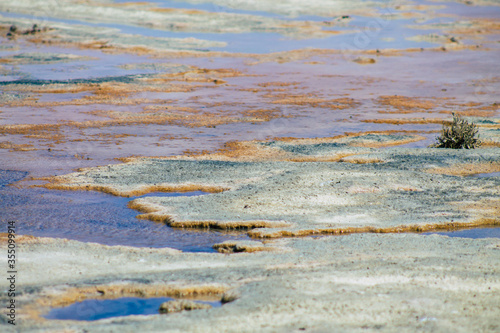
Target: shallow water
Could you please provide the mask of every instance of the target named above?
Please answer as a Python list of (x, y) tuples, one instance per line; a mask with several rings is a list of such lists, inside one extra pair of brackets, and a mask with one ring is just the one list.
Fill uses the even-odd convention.
[(485, 173), (475, 174), (471, 176), (473, 177), (485, 178), (490, 177), (500, 177), (500, 172), (493, 172), (491, 173)]
[[(216, 252), (212, 247), (215, 243), (233, 239), (249, 239), (245, 233), (223, 233), (218, 231), (200, 230), (174, 229), (160, 223), (137, 219), (138, 212), (127, 207), (127, 202), (138, 197), (125, 198), (97, 192), (48, 190), (40, 188), (20, 189), (8, 186), (0, 187), (0, 201), (2, 205), (2, 220), (7, 221), (13, 220), (17, 222), (19, 234), (47, 237), (64, 238), (87, 242), (94, 242), (107, 245), (120, 245), (157, 248), (168, 247), (190, 252)], [(22, 178), (24, 174), (5, 171), (0, 171), (0, 182), (6, 183)], [(151, 193), (143, 196), (181, 196), (204, 195), (198, 191), (185, 193)]]
[[(108, 318), (135, 315), (152, 315), (159, 314), (159, 308), (162, 303), (175, 299), (167, 297), (148, 298), (126, 297), (115, 299), (105, 299), (101, 300), (95, 299), (91, 299), (75, 303), (63, 308), (53, 308), (48, 314), (42, 317), (47, 319), (68, 320), (93, 321)], [(195, 301), (199, 303), (209, 304), (213, 307), (221, 307), (221, 301)]]
[(475, 18), (479, 17), (496, 18), (500, 15), (500, 6), (472, 6), (465, 3), (458, 2), (452, 1), (445, 2), (431, 1), (421, 1), (422, 3), (430, 5), (443, 5), (446, 7), (442, 9), (438, 9), (438, 12), (458, 15), (464, 17), (471, 17)]
[[(134, 155), (149, 156), (168, 156), (181, 154), (187, 150), (213, 150), (232, 140), (261, 140), (273, 137), (326, 137), (352, 132), (396, 130), (416, 130), (428, 139), (401, 146), (409, 148), (427, 147), (434, 139), (441, 126), (437, 124), (413, 124), (397, 125), (362, 122), (368, 119), (419, 117), (443, 117), (442, 111), (449, 111), (457, 106), (436, 106), (431, 113), (423, 110), (402, 114), (384, 114), (390, 107), (377, 103), (377, 97), (383, 95), (418, 96), (435, 100), (442, 97), (455, 102), (483, 102), (487, 105), (497, 101), (498, 82), (491, 77), (498, 67), (498, 51), (478, 50), (473, 51), (437, 53), (415, 52), (405, 56), (388, 57), (368, 55), (377, 60), (375, 65), (361, 65), (352, 61), (356, 56), (330, 57), (314, 56), (296, 61), (271, 61), (254, 65), (241, 58), (151, 58), (146, 55), (114, 54), (95, 49), (66, 48), (49, 44), (19, 43), (16, 47), (0, 45), (0, 58), (23, 53), (68, 53), (93, 59), (59, 63), (16, 64), (2, 63), (1, 69), (8, 69), (0, 75), (0, 90), (9, 85), (5, 82), (22, 79), (24, 83), (43, 84), (52, 80), (69, 83), (125, 82), (135, 75), (162, 74), (188, 70), (192, 65), (201, 68), (231, 68), (250, 75), (225, 78), (229, 84), (199, 88), (193, 92), (139, 93), (138, 97), (172, 101), (173, 106), (188, 106), (218, 116), (217, 111), (224, 108), (236, 113), (252, 109), (276, 109), (289, 117), (254, 123), (237, 122), (209, 127), (185, 127), (168, 124), (145, 124), (74, 129), (70, 127), (61, 129), (61, 138), (56, 140), (17, 135), (2, 137), (0, 141), (11, 141), (18, 144), (32, 144), (39, 150), (16, 152), (0, 149), (0, 169), (14, 169), (22, 171), (0, 172), (0, 218), (17, 220), (21, 234), (65, 238), (111, 245), (125, 245), (145, 247), (171, 247), (188, 251), (213, 251), (211, 245), (229, 239), (248, 239), (244, 233), (231, 234), (209, 231), (172, 229), (164, 225), (134, 218), (138, 213), (125, 207), (130, 198), (119, 198), (96, 192), (49, 191), (42, 189), (21, 189), (3, 186), (27, 176), (43, 176), (67, 173), (77, 168), (118, 163), (114, 158)], [(407, 37), (423, 34), (449, 32), (423, 28), (426, 24), (455, 22), (458, 18), (450, 16), (415, 18), (377, 19), (373, 16), (351, 15), (348, 23), (324, 28), (343, 32), (327, 38), (292, 39), (274, 32), (230, 33), (215, 33), (171, 31), (121, 24), (86, 22), (71, 18), (63, 19), (2, 12), (3, 17), (24, 18), (49, 26), (54, 22), (63, 22), (83, 31), (88, 28), (115, 28), (122, 33), (136, 34), (139, 45), (141, 36), (185, 38), (189, 37), (226, 42), (228, 46), (207, 48), (214, 51), (265, 53), (311, 47), (342, 50), (397, 49), (439, 46), (434, 43), (411, 41)], [(142, 113), (144, 105), (96, 104), (89, 105), (62, 105), (45, 107), (23, 106), (4, 106), (0, 112), (0, 125), (103, 120), (88, 113), (98, 109)], [(279, 91), (244, 91), (272, 81), (298, 82), (297, 86), (283, 91), (287, 94), (302, 94), (327, 99), (345, 97), (353, 98), (360, 104), (340, 111), (311, 105), (272, 104)], [(192, 4), (180, 1), (153, 0), (157, 6), (254, 15), (288, 21), (328, 21), (333, 17), (305, 16), (290, 17), (265, 11), (234, 9), (207, 3)], [(446, 6), (437, 10), (439, 14), (453, 13), (463, 17), (499, 17), (500, 7), (470, 6), (452, 2), (416, 1), (420, 4)], [(38, 102), (61, 102), (93, 95), (91, 91), (77, 93), (55, 93), (37, 94)], [(374, 22), (381, 28), (371, 32), (368, 39), (362, 42), (363, 30)], [(153, 65), (181, 63), (173, 69)], [(498, 177), (498, 173), (477, 175), (473, 177)], [(121, 65), (146, 64), (125, 69)], [(165, 134), (172, 136), (167, 140), (158, 140)], [(147, 196), (172, 194), (156, 193)]]
[[(377, 19), (356, 15), (350, 15), (351, 20), (347, 25), (337, 24), (331, 29), (342, 33), (320, 38), (310, 38), (302, 39), (290, 38), (274, 32), (214, 33), (171, 31), (155, 29), (124, 24), (96, 23), (73, 19), (50, 18), (6, 12), (0, 12), (3, 17), (22, 18), (41, 21), (49, 26), (50, 22), (82, 25), (92, 27), (102, 27), (118, 29), (121, 33), (151, 37), (172, 38), (193, 38), (210, 41), (214, 41), (227, 43), (226, 47), (208, 47), (204, 49), (195, 49), (199, 51), (220, 51), (263, 54), (274, 52), (280, 52), (306, 48), (338, 49), (343, 50), (378, 49), (389, 48), (398, 49), (435, 47), (435, 43), (424, 41), (412, 41), (407, 39), (410, 37), (439, 31), (437, 30), (419, 29), (407, 27), (415, 24), (414, 20), (403, 19), (389, 20)], [(192, 8), (206, 10), (214, 12), (225, 12), (247, 14), (296, 21), (329, 21), (333, 17), (303, 16), (288, 18), (280, 15), (257, 11), (246, 11), (227, 9), (209, 4), (192, 5), (184, 3), (169, 2), (163, 5), (170, 8)], [(367, 35), (352, 32), (374, 26), (374, 32)], [(380, 13), (386, 14), (385, 10), (381, 8)], [(387, 12), (387, 14), (395, 14), (392, 12)]]
[(451, 237), (470, 238), (474, 239), (487, 238), (500, 238), (500, 228), (491, 227), (493, 228), (476, 228), (460, 230), (444, 232), (422, 233), (425, 235), (436, 234)]

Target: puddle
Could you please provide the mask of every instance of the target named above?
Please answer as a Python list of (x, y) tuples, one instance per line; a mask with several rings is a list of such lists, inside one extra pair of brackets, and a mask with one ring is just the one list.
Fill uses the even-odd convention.
[(470, 238), (474, 239), (487, 238), (500, 238), (500, 228), (496, 228), (477, 228), (445, 232), (439, 232), (423, 233), (423, 235), (427, 235), (436, 234), (451, 237)]
[[(98, 300), (96, 299), (91, 299), (75, 303), (66, 307), (53, 309), (43, 317), (47, 319), (66, 320), (93, 321), (107, 318), (128, 316), (133, 315), (152, 315), (159, 314), (160, 305), (165, 302), (174, 300), (174, 298), (164, 297), (152, 298), (124, 297), (123, 298)], [(220, 301), (194, 301), (197, 303), (209, 304), (213, 307), (219, 307), (222, 305)]]
[(445, 8), (436, 10), (438, 13), (451, 14), (463, 17), (472, 18), (484, 17), (489, 18), (497, 18), (500, 13), (500, 6), (492, 6), (484, 5), (478, 6), (467, 4), (467, 1), (463, 1), (466, 3), (457, 2), (429, 1), (424, 1), (423, 4), (428, 5), (440, 5), (445, 6)]
[[(4, 185), (22, 179), (26, 174), (15, 171), (0, 171), (0, 210), (2, 214), (1, 219), (17, 221), (19, 234), (30, 235), (41, 237), (65, 238), (85, 242), (92, 242), (108, 245), (122, 245), (126, 246), (159, 248), (168, 247), (188, 252), (217, 252), (211, 247), (215, 244), (228, 240), (248, 240), (246, 233), (239, 232), (229, 233), (210, 230), (196, 230), (174, 229), (160, 223), (137, 219), (138, 212), (127, 207), (127, 203), (138, 197), (124, 198), (97, 192), (75, 191), (60, 191), (37, 188), (29, 189), (20, 189)], [(190, 196), (207, 194), (200, 191), (184, 193), (150, 193), (143, 196)]]
[(471, 177), (485, 178), (490, 177), (500, 177), (500, 172), (494, 172), (490, 173), (483, 173), (471, 175)]
[[(366, 66), (334, 57), (315, 56), (302, 62), (264, 63), (248, 67), (243, 60), (230, 58), (184, 58), (174, 72), (183, 72), (189, 64), (204, 68), (233, 68), (252, 75), (227, 78), (229, 84), (217, 86), (219, 94), (215, 95), (212, 88), (201, 88), (191, 93), (141, 93), (141, 97), (173, 99), (172, 106), (186, 106), (218, 113), (219, 103), (237, 111), (275, 108), (274, 99), (279, 97), (279, 87), (272, 87), (255, 92), (239, 90), (257, 88), (266, 81), (303, 82), (295, 88), (283, 88), (283, 93), (310, 95), (320, 98), (349, 96), (361, 104), (342, 110), (291, 104), (278, 105), (284, 116), (293, 116), (260, 123), (230, 123), (211, 128), (192, 128), (166, 124), (145, 124), (91, 128), (61, 128), (61, 139), (46, 142), (44, 138), (8, 136), (4, 139), (41, 148), (37, 151), (10, 152), (0, 148), (1, 167), (5, 169), (21, 167), (35, 176), (70, 172), (73, 168), (88, 167), (112, 163), (109, 158), (135, 156), (163, 156), (176, 155), (188, 150), (214, 150), (230, 140), (260, 140), (270, 137), (328, 137), (353, 132), (394, 130), (407, 131), (441, 130), (440, 124), (405, 124), (363, 123), (368, 119), (381, 118), (431, 116), (424, 110), (405, 115), (384, 115), (376, 113), (388, 109), (376, 103), (378, 95), (395, 94), (430, 97), (470, 96), (489, 103), (496, 102), (494, 93), (497, 83), (486, 75), (496, 66), (495, 56), (484, 51), (444, 53), (437, 66), (429, 66), (429, 53), (413, 53), (410, 57), (377, 57), (376, 65)], [(214, 231), (172, 229), (164, 225), (136, 218), (137, 212), (125, 207), (131, 198), (120, 198), (96, 192), (49, 191), (42, 189), (20, 189), (4, 186), (24, 177), (26, 173), (17, 174), (0, 171), (0, 218), (18, 221), (20, 233), (37, 236), (58, 237), (110, 245), (124, 245), (142, 247), (170, 247), (187, 251), (213, 251), (212, 245), (223, 241), (249, 239), (244, 233), (231, 234)], [(206, 47), (211, 50), (262, 53), (312, 47), (335, 49), (375, 49), (437, 46), (432, 43), (410, 41), (406, 39), (417, 34), (427, 34), (441, 31), (418, 29), (424, 24), (455, 22), (454, 18), (429, 16), (430, 20), (419, 23), (411, 19), (391, 18), (376, 20), (382, 28), (374, 30), (365, 41), (359, 33), (375, 21), (373, 17), (348, 13), (351, 19), (344, 25), (330, 27), (336, 30), (353, 30), (351, 34), (339, 34), (325, 39), (311, 38), (295, 40), (274, 32), (218, 33), (170, 31), (122, 24), (85, 22), (72, 16), (64, 19), (0, 12), (6, 18), (39, 20), (46, 24), (65, 23), (82, 32), (103, 28), (103, 35), (97, 31), (93, 36), (102, 37), (111, 27), (138, 36), (133, 42), (162, 46), (160, 39), (167, 37), (179, 38), (192, 37), (228, 43), (226, 47)], [(0, 78), (0, 89), (8, 89), (12, 83), (21, 83), (31, 86), (57, 83), (62, 84), (139, 83), (144, 79), (166, 71), (165, 67), (129, 66), (135, 63), (153, 62), (164, 66), (166, 59), (150, 59), (145, 56), (107, 54), (101, 51), (28, 44), (20, 45), (22, 50), (0, 45), (3, 56), (25, 53), (66, 53), (90, 57), (94, 60), (41, 64), (1, 65), (13, 71)], [(108, 109), (119, 111), (122, 106), (95, 103), (89, 106), (79, 105), (44, 107), (4, 107), (1, 112), (4, 124), (41, 123), (70, 120), (79, 121), (103, 120), (89, 114), (89, 111)], [(155, 0), (161, 6), (255, 15), (280, 19), (322, 21), (325, 17), (309, 16), (287, 17), (276, 13), (238, 9), (193, 1), (170, 2)], [(456, 12), (465, 15), (497, 15), (499, 9), (438, 2), (447, 6), (439, 13)], [(38, 101), (65, 101), (93, 94), (86, 92), (70, 94), (41, 94)], [(401, 145), (407, 148), (423, 148), (434, 142), (435, 133), (426, 135), (427, 140)], [(151, 193), (144, 196), (203, 195), (202, 193)], [(123, 111), (143, 112), (142, 105), (123, 107)], [(109, 38), (119, 41), (125, 38), (117, 32), (109, 32)], [(474, 175), (474, 177), (498, 177), (499, 173)], [(480, 82), (475, 94), (469, 82)], [(160, 139), (167, 132), (173, 139)], [(466, 102), (469, 97), (463, 97), (456, 102)], [(473, 229), (453, 233), (469, 232)]]

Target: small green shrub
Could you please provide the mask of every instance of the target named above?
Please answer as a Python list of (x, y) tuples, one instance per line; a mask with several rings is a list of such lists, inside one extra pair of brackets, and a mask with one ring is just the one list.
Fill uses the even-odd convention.
[(477, 135), (478, 133), (478, 128), (474, 123), (470, 123), (458, 115), (453, 112), (453, 118), (451, 126), (443, 124), (441, 136), (437, 137), (437, 143), (433, 145), (433, 147), (440, 148), (463, 149), (473, 149), (478, 147), (482, 144)]

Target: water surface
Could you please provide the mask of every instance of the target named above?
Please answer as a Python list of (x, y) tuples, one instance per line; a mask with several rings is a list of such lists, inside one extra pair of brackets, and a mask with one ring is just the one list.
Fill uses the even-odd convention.
[[(127, 202), (138, 197), (127, 198), (117, 197), (99, 192), (87, 191), (64, 191), (35, 188), (21, 189), (10, 186), (0, 186), (0, 201), (3, 213), (1, 219), (7, 221), (16, 220), (19, 234), (47, 237), (64, 238), (86, 242), (94, 242), (106, 245), (120, 245), (159, 248), (168, 247), (190, 252), (216, 252), (212, 247), (215, 243), (233, 239), (249, 239), (245, 232), (228, 233), (210, 230), (186, 229), (174, 229), (164, 224), (135, 218), (140, 213), (127, 207)], [(2, 170), (0, 174), (0, 185), (24, 177), (25, 173), (14, 172)], [(183, 193), (151, 193), (143, 196), (181, 196), (204, 195), (203, 191)]]
[[(98, 300), (99, 299), (91, 299), (80, 302), (77, 302), (66, 307), (53, 309), (43, 317), (47, 319), (68, 320), (92, 321), (109, 318), (136, 315), (152, 315), (159, 314), (159, 309), (161, 304), (175, 299), (167, 297), (148, 298), (128, 297), (122, 298)], [(221, 301), (196, 301), (198, 302), (212, 305), (212, 307), (221, 307)]]

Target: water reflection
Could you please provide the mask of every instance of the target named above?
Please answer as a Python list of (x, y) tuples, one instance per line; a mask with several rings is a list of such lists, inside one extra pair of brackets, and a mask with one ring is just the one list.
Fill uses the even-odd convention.
[[(8, 183), (24, 177), (25, 173), (2, 171), (0, 175), (0, 209), (2, 213), (2, 220), (16, 220), (19, 234), (31, 235), (41, 237), (66, 238), (86, 242), (94, 242), (107, 245), (122, 245), (140, 247), (151, 247), (155, 248), (168, 247), (191, 252), (216, 252), (212, 248), (213, 244), (232, 239), (249, 239), (245, 233), (227, 233), (218, 231), (175, 229), (160, 223), (137, 219), (138, 212), (127, 207), (127, 202), (135, 198), (123, 198), (97, 192), (75, 191), (58, 191), (39, 188), (21, 189), (10, 186), (1, 187), (2, 183)], [(144, 196), (160, 195), (165, 196), (200, 195), (204, 192), (191, 192), (189, 193), (152, 193)]]

